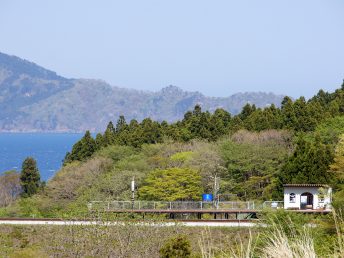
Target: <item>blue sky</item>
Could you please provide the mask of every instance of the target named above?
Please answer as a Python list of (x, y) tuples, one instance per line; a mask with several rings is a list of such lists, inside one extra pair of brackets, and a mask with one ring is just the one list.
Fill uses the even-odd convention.
[(52, 1), (40, 0), (0, 0), (0, 51), (30, 60), (67, 77), (102, 79), (116, 86), (154, 91), (171, 84), (192, 91), (199, 91), (209, 96), (227, 96), (237, 92), (254, 91), (263, 91), (287, 94), (294, 97), (302, 95), (309, 97), (316, 93), (320, 88), (331, 91), (340, 86), (344, 77), (344, 0), (262, 0), (258, 1), (204, 0), (127, 0), (123, 1), (59, 0)]

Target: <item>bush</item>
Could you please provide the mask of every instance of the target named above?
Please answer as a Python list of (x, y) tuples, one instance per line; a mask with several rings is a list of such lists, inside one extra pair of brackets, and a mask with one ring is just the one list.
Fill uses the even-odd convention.
[(169, 239), (159, 251), (162, 258), (186, 258), (191, 257), (191, 248), (190, 243), (186, 236), (184, 235), (177, 235), (177, 236), (170, 239)]

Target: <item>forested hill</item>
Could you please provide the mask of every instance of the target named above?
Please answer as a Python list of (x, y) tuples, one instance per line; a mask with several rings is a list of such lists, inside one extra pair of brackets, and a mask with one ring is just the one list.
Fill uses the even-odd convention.
[[(240, 113), (234, 116), (221, 108), (212, 113), (203, 110), (197, 104), (192, 111), (186, 112), (183, 119), (175, 123), (159, 122), (146, 118), (140, 123), (135, 120), (127, 121), (122, 115), (115, 124), (110, 121), (103, 135), (98, 133), (95, 140), (88, 131), (81, 140), (77, 142), (66, 156), (64, 162), (65, 169), (73, 169), (80, 164), (84, 164), (101, 157), (110, 157), (121, 170), (121, 176), (128, 178), (128, 171), (133, 169), (135, 163), (134, 173), (147, 169), (148, 173), (142, 175), (141, 198), (147, 199), (177, 200), (181, 196), (161, 196), (154, 190), (166, 185), (159, 181), (160, 177), (174, 175), (179, 178), (186, 174), (198, 179), (199, 183), (195, 190), (194, 195), (184, 198), (195, 199), (199, 198), (199, 189), (211, 190), (211, 176), (220, 175), (222, 182), (221, 193), (226, 194), (236, 193), (238, 197), (267, 200), (272, 198), (281, 199), (282, 185), (287, 183), (330, 184), (336, 192), (336, 202), (343, 204), (344, 198), (344, 115), (344, 82), (342, 87), (332, 93), (321, 91), (307, 102), (302, 96), (294, 101), (287, 97), (283, 99), (280, 109), (273, 105), (262, 109), (249, 104), (245, 105)], [(137, 157), (127, 150), (134, 150), (139, 153)], [(187, 169), (195, 169), (198, 173), (194, 173)], [(147, 190), (147, 185), (153, 186)], [(124, 157), (125, 162), (120, 161)]]
[(0, 131), (50, 131), (65, 132), (90, 130), (95, 131), (103, 131), (110, 120), (114, 121), (122, 114), (129, 120), (134, 119), (140, 121), (147, 117), (160, 121), (165, 120), (170, 122), (182, 119), (185, 112), (192, 109), (196, 104), (200, 104), (204, 110), (215, 111), (216, 108), (220, 107), (233, 114), (237, 114), (246, 103), (254, 104), (258, 107), (264, 107), (271, 104), (279, 106), (283, 96), (267, 93), (258, 92), (254, 93), (238, 93), (228, 97), (218, 98), (205, 96), (198, 92), (186, 92), (175, 86), (168, 86), (157, 92), (149, 92), (113, 87), (103, 81), (97, 80), (75, 79), (68, 79), (26, 60), (0, 53)]
[[(13, 202), (16, 197), (9, 187), (6, 191), (9, 200), (15, 204), (1, 211), (4, 217), (16, 214), (27, 216), (33, 215), (58, 217), (67, 214), (82, 216), (88, 212), (86, 203), (93, 200), (130, 200), (130, 182), (134, 176), (138, 189), (137, 198), (141, 200), (167, 201), (200, 200), (202, 193), (212, 193), (215, 176), (221, 178), (219, 194), (238, 200), (283, 200), (282, 184), (327, 184), (333, 186), (333, 206), (344, 207), (344, 85), (332, 93), (321, 91), (307, 102), (302, 96), (295, 100), (285, 97), (280, 108), (273, 105), (262, 109), (250, 104), (245, 105), (240, 113), (234, 116), (223, 109), (218, 109), (213, 113), (204, 110), (197, 104), (192, 111), (186, 112), (181, 120), (173, 123), (155, 121), (148, 117), (140, 121), (132, 120), (128, 121), (121, 115), (115, 123), (109, 122), (104, 133), (98, 133), (94, 139), (88, 130), (82, 139), (75, 143), (71, 151), (66, 155), (62, 169), (45, 185), (37, 181), (33, 192), (27, 192), (31, 197), (22, 198), (17, 202)], [(4, 175), (0, 180), (19, 180), (19, 173), (12, 172)]]
[(280, 108), (273, 105), (263, 108), (257, 108), (255, 105), (247, 104), (243, 107), (240, 113), (234, 116), (222, 108), (218, 108), (212, 114), (208, 111), (203, 111), (201, 105), (196, 105), (192, 111), (187, 111), (182, 120), (172, 123), (155, 121), (148, 117), (139, 123), (137, 120), (133, 119), (128, 123), (124, 116), (120, 116), (115, 125), (110, 121), (103, 135), (98, 133), (95, 139), (92, 138), (88, 130), (84, 137), (78, 142), (74, 146), (71, 152), (67, 154), (65, 162), (77, 160), (81, 161), (89, 157), (98, 150), (109, 145), (125, 145), (135, 147), (139, 147), (145, 144), (149, 144), (162, 143), (168, 138), (174, 141), (181, 142), (186, 142), (195, 139), (214, 141), (222, 137), (243, 129), (257, 132), (267, 130), (286, 130), (299, 133), (313, 132), (318, 125), (330, 119), (344, 115), (344, 81), (341, 88), (332, 93), (325, 92), (321, 90), (314, 97), (307, 101), (302, 96), (294, 101), (288, 97), (284, 97)]

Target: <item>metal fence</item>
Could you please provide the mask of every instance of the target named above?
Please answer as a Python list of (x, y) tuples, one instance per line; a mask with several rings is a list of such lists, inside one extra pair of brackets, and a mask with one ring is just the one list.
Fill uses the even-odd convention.
[(284, 208), (284, 201), (266, 201), (262, 204), (262, 208), (268, 208), (277, 209)]
[(88, 208), (91, 210), (111, 210), (115, 211), (126, 210), (234, 210), (238, 209), (247, 210), (252, 210), (256, 208), (254, 201), (235, 201), (221, 202), (183, 201), (174, 202), (152, 201), (96, 201), (92, 201), (88, 203)]

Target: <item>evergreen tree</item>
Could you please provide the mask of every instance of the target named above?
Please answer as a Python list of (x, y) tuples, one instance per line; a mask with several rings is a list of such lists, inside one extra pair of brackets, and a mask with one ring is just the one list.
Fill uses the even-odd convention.
[(296, 120), (293, 125), (294, 130), (299, 131), (305, 132), (312, 131), (314, 130), (318, 120), (319, 120), (319, 122), (322, 117), (322, 111), (320, 106), (319, 103), (313, 102), (307, 104), (305, 98), (303, 97), (298, 98), (293, 104), (293, 109), (296, 119)]
[(229, 127), (230, 131), (235, 132), (239, 130), (244, 128), (244, 124), (242, 120), (241, 120), (239, 116), (234, 116), (234, 117), (231, 121), (229, 125)]
[(142, 143), (152, 144), (160, 142), (162, 142), (162, 137), (160, 129), (160, 125), (159, 123), (154, 121), (154, 122), (149, 118), (145, 118), (140, 125), (142, 129)]
[(66, 164), (76, 160), (81, 160), (80, 155), (80, 154), (82, 150), (82, 143), (80, 139), (79, 141), (74, 144), (72, 148), (71, 152), (67, 152), (66, 156), (65, 156), (63, 165), (67, 165)]
[(137, 120), (133, 119), (132, 119), (129, 124), (128, 129), (127, 144), (134, 147), (138, 147), (142, 145), (142, 140), (141, 138), (143, 133), (141, 128), (140, 125)]
[(212, 133), (210, 132), (211, 124), (211, 116), (209, 112), (202, 112), (201, 109), (200, 105), (196, 105), (193, 111), (192, 116), (188, 119), (186, 124), (185, 125), (190, 133), (191, 133), (191, 138), (207, 139), (210, 140), (212, 139)]
[(325, 91), (321, 89), (314, 97), (310, 99), (310, 102), (317, 102), (322, 106), (324, 107), (329, 104), (329, 103), (332, 99), (332, 97), (330, 93), (326, 92)]
[(209, 130), (211, 134), (211, 140), (215, 140), (229, 132), (229, 124), (231, 120), (231, 116), (229, 112), (228, 112), (223, 109), (216, 109), (213, 115), (211, 116), (210, 121), (210, 126)]
[(22, 189), (22, 196), (25, 197), (29, 197), (33, 195), (38, 192), (40, 185), (40, 174), (38, 169), (37, 166), (36, 160), (31, 157), (29, 157), (24, 160), (22, 167), (20, 178)]
[(183, 122), (186, 123), (192, 118), (193, 114), (193, 112), (189, 111), (187, 111), (184, 115), (184, 117)]
[(101, 133), (97, 133), (95, 140), (96, 149), (98, 150), (102, 148), (104, 145), (104, 141), (103, 137)]
[(116, 125), (116, 129), (115, 130), (117, 134), (118, 134), (127, 129), (128, 125), (127, 124), (124, 116), (122, 114), (117, 121)]
[(90, 131), (86, 131), (86, 132), (84, 136), (81, 140), (81, 151), (79, 155), (80, 160), (84, 160), (92, 156), (92, 155), (96, 150), (96, 143), (92, 136), (91, 137)]
[(193, 113), (194, 116), (200, 116), (202, 112), (201, 107), (198, 103), (194, 108)]
[[(85, 160), (90, 157), (91, 157), (93, 153), (97, 150), (98, 146), (96, 142), (92, 137), (89, 131), (86, 131), (86, 132), (82, 139), (77, 142), (73, 145), (72, 150), (71, 152), (66, 154), (64, 161), (64, 165), (71, 162), (76, 160), (80, 161)], [(98, 143), (100, 140), (98, 135), (98, 137)]]
[(283, 123), (283, 127), (287, 129), (294, 129), (294, 128), (297, 123), (297, 118), (294, 109), (293, 102), (290, 97), (285, 96), (281, 104), (282, 117)]
[(108, 124), (103, 136), (103, 142), (104, 146), (112, 145), (115, 141), (115, 129), (113, 124), (111, 120)]
[(241, 113), (238, 115), (241, 120), (243, 121), (248, 117), (256, 110), (256, 106), (254, 105), (249, 104), (251, 103), (247, 103), (242, 109)]
[(115, 140), (115, 144), (122, 145), (128, 145), (129, 127), (127, 123), (126, 122), (125, 117), (121, 115), (117, 121), (116, 126)]
[(300, 135), (297, 142), (297, 146), (293, 154), (284, 166), (282, 170), (281, 178), (281, 182), (285, 184), (290, 183), (307, 183), (311, 184), (322, 183), (324, 184), (332, 182), (332, 175), (328, 172), (329, 166), (333, 159), (333, 153), (330, 146), (323, 144), (321, 140), (319, 135), (316, 135), (314, 139), (306, 141), (304, 135)]

